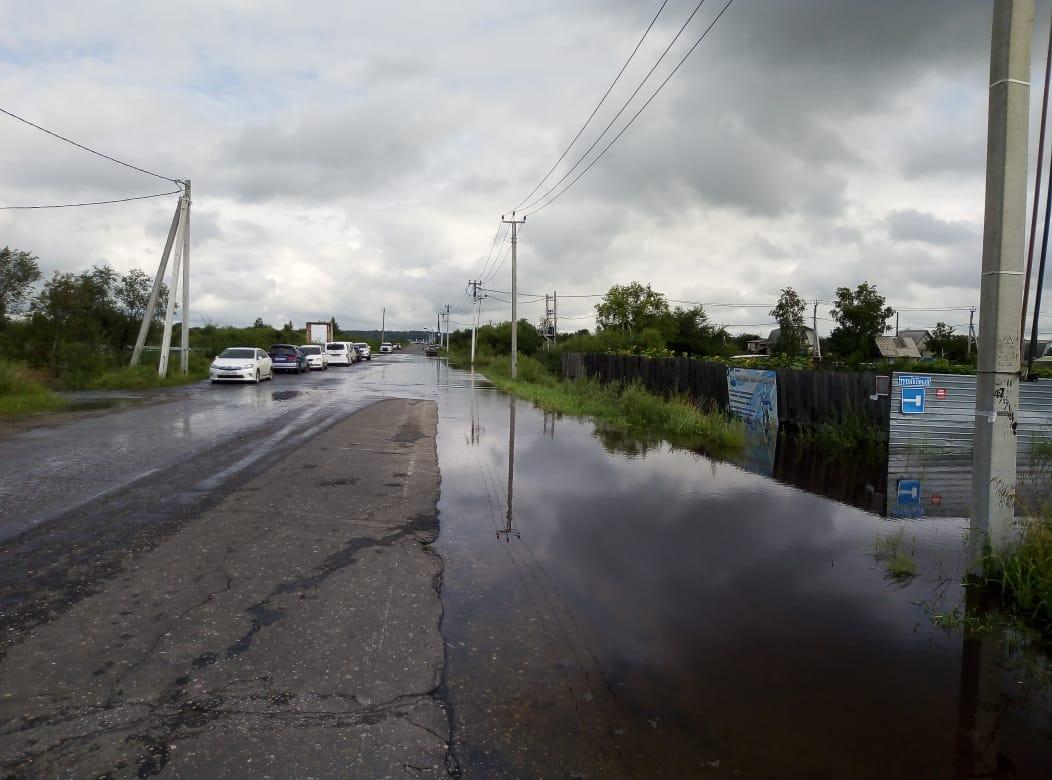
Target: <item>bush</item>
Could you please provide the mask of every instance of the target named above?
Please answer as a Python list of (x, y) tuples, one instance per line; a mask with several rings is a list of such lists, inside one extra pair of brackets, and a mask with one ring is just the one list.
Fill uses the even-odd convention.
[(67, 405), (65, 401), (57, 395), (48, 387), (43, 373), (16, 362), (0, 360), (0, 414), (25, 413), (60, 409)]

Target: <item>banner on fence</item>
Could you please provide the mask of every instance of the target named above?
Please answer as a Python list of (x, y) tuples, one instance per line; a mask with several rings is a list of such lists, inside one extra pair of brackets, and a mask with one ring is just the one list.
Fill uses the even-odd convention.
[(767, 429), (778, 430), (777, 390), (777, 378), (776, 371), (739, 368), (729, 368), (727, 375), (730, 411), (750, 424)]

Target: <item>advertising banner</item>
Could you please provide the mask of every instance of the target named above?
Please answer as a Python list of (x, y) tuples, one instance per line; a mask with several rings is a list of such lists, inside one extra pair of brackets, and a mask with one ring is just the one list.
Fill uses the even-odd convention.
[(777, 390), (776, 372), (772, 370), (729, 368), (727, 375), (730, 411), (751, 425), (774, 431), (778, 429)]

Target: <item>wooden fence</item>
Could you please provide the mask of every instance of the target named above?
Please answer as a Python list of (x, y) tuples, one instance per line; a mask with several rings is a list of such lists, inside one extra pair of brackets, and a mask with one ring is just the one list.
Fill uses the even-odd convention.
[[(686, 358), (660, 358), (598, 353), (563, 353), (562, 358), (562, 375), (567, 378), (592, 378), (604, 383), (641, 383), (647, 390), (656, 394), (686, 396), (700, 405), (715, 403), (720, 410), (728, 409), (727, 366), (722, 363)], [(890, 413), (889, 397), (872, 398), (877, 374), (870, 372), (843, 372), (776, 369), (779, 424), (811, 425), (860, 415), (870, 425), (887, 432)]]

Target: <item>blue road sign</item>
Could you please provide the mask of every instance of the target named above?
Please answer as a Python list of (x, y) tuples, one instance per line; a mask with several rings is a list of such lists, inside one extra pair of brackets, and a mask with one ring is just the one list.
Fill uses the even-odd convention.
[(920, 480), (912, 480), (900, 479), (897, 484), (897, 503), (902, 504), (920, 504)]
[(901, 390), (901, 412), (904, 414), (922, 414), (925, 410), (925, 389), (922, 387), (903, 387)]

